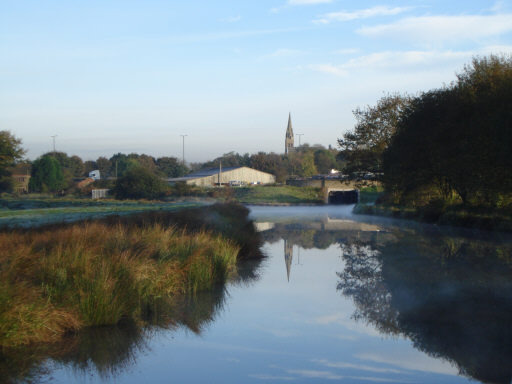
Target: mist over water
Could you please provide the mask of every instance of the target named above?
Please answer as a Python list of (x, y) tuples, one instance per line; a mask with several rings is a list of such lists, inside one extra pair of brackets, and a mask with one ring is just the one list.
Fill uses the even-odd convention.
[(42, 379), (51, 377), (55, 383), (96, 383), (182, 382), (191, 383), (277, 383), (281, 382), (318, 383), (338, 381), (346, 383), (386, 382), (439, 383), (464, 383), (469, 382), (510, 383), (512, 354), (512, 239), (509, 235), (461, 230), (383, 218), (353, 215), (351, 206), (251, 207), (251, 216), (264, 242), (263, 251), (267, 258), (256, 263), (252, 260), (240, 266), (239, 276), (219, 292), (199, 295), (160, 309), (153, 325), (141, 330), (126, 325), (104, 337), (95, 332), (81, 334), (64, 348), (42, 353)]

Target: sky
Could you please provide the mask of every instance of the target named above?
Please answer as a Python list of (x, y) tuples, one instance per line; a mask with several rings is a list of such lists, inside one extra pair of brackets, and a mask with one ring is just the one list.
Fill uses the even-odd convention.
[(301, 142), (336, 147), (337, 139), (354, 127), (353, 109), (375, 104), (385, 94), (398, 92), (414, 94), (450, 84), (475, 55), (512, 54), (512, 1), (473, 0), (359, 1), (335, 0), (190, 0), (186, 1), (78, 0), (0, 0), (0, 130), (7, 130), (22, 140), (28, 158), (33, 159), (52, 149), (52, 136), (56, 135), (56, 149), (89, 160), (118, 153), (144, 153), (155, 156), (182, 156), (184, 134), (186, 162), (206, 161), (231, 151), (242, 153), (270, 152), (283, 153), (288, 114), (291, 113), (294, 132), (301, 135)]

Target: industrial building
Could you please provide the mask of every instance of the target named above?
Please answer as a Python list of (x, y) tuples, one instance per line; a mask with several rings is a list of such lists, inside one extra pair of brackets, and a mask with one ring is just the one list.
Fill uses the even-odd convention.
[(206, 186), (225, 185), (237, 186), (241, 185), (258, 184), (266, 184), (275, 183), (275, 176), (271, 174), (243, 166), (237, 166), (239, 167), (214, 168), (204, 169), (183, 177), (168, 179), (168, 182), (172, 184), (179, 182), (184, 182), (188, 185)]

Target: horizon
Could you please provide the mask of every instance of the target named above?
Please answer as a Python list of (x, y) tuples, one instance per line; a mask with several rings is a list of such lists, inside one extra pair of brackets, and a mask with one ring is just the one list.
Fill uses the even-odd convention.
[(56, 150), (88, 160), (117, 153), (144, 153), (155, 157), (170, 156), (182, 159), (182, 134), (186, 134), (185, 159), (187, 163), (205, 162), (227, 153), (284, 152), (284, 141), (289, 112), (296, 135), (303, 134), (301, 142), (337, 148), (337, 139), (354, 127), (353, 109), (376, 103), (380, 97), (397, 92), (415, 94), (450, 84), (475, 55), (512, 54), (512, 1), (381, 1), (366, 0), (354, 4), (340, 0), (265, 0), (258, 3), (196, 0), (187, 3), (157, 0), (143, 3), (114, 1), (107, 4), (98, 0), (76, 5), (57, 0), (46, 3), (9, 1), (0, 4), (0, 44), (4, 51), (0, 69), (0, 127), (21, 139), (30, 160), (54, 149), (51, 136), (56, 135)]

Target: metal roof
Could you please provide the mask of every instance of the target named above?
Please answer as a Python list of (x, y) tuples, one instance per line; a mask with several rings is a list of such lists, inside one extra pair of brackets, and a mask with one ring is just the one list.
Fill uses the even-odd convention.
[[(215, 167), (213, 168), (209, 168), (200, 170), (182, 177), (169, 179), (167, 180), (171, 181), (184, 181), (188, 180), (216, 175), (219, 173), (219, 167)], [(246, 166), (237, 166), (233, 167), (222, 167), (221, 172), (224, 173), (233, 170), (241, 168), (243, 168)], [(260, 172), (262, 171), (257, 171)]]

